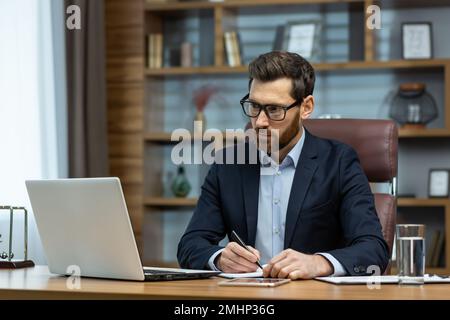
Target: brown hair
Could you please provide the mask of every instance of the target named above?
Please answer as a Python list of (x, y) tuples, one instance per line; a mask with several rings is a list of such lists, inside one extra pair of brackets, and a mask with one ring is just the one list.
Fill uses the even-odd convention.
[(298, 54), (289, 52), (279, 51), (273, 51), (259, 56), (250, 63), (249, 68), (249, 90), (253, 79), (256, 79), (263, 82), (276, 80), (285, 77), (292, 79), (292, 87), (291, 96), (298, 101), (302, 101), (306, 97), (313, 94), (315, 79), (314, 69), (309, 62)]

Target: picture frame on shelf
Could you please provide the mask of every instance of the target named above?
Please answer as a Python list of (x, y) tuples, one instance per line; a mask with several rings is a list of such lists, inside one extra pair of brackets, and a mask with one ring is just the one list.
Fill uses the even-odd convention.
[(305, 20), (301, 21), (293, 21), (287, 22), (284, 28), (284, 33), (283, 50), (296, 53), (302, 56), (302, 57), (311, 61), (320, 61), (320, 38), (322, 26), (321, 20)]
[(445, 198), (449, 197), (450, 193), (449, 191), (450, 187), (450, 169), (430, 169), (429, 173), (428, 184), (428, 196), (431, 198)]
[(402, 46), (402, 58), (406, 60), (411, 59), (429, 59), (433, 58), (433, 45), (432, 22), (405, 22), (401, 24)]

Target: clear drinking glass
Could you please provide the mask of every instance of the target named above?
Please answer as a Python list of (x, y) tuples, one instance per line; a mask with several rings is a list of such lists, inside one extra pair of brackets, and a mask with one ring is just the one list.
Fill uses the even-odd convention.
[(419, 224), (400, 224), (396, 226), (396, 256), (399, 281), (400, 284), (414, 284), (419, 285), (424, 283), (425, 263), (425, 225)]

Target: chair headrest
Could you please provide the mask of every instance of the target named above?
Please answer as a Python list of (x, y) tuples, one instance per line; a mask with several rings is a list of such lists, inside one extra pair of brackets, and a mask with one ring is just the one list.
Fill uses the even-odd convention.
[(390, 120), (348, 119), (310, 119), (302, 121), (304, 126), (311, 134), (322, 138), (336, 140), (347, 144), (353, 147), (357, 153), (364, 171), (370, 182), (385, 182), (390, 181), (397, 176), (398, 162), (398, 130), (394, 121)]

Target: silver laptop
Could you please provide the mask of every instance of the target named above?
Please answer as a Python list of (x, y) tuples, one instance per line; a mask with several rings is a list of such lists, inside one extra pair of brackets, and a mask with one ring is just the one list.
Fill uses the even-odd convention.
[(140, 281), (167, 280), (199, 278), (207, 278), (220, 273), (215, 271), (148, 267), (142, 267), (119, 178), (90, 178), (83, 179), (33, 180), (25, 181), (40, 236), (42, 241), (50, 272), (63, 275), (72, 275), (73, 270), (79, 270), (81, 276)]

